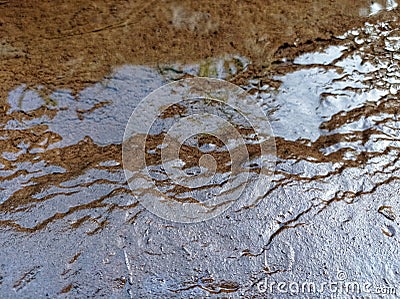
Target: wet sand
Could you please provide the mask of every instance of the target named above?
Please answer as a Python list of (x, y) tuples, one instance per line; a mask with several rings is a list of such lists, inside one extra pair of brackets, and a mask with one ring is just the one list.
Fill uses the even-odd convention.
[(260, 65), (267, 67), (277, 59), (298, 54), (302, 51), (315, 49), (351, 28), (363, 24), (371, 1), (309, 1), (303, 0), (289, 3), (277, 1), (259, 1), (253, 2), (219, 1), (215, 3), (211, 1), (194, 2), (190, 1), (97, 1), (90, 3), (86, 1), (75, 1), (67, 3), (60, 1), (4, 1), (0, 3), (0, 41), (1, 96), (3, 103), (8, 91), (19, 84), (25, 83), (31, 86), (43, 85), (48, 89), (65, 88), (77, 91), (105, 77), (113, 68), (126, 64), (136, 64), (156, 65), (160, 63), (179, 62), (188, 63), (228, 54), (238, 54), (248, 58)]

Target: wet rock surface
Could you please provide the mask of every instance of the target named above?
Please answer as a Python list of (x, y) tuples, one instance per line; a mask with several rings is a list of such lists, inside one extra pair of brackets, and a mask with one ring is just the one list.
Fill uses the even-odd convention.
[[(76, 92), (68, 88), (57, 88), (49, 92), (45, 86), (20, 84), (9, 90), (1, 116), (0, 199), (0, 228), (2, 241), (0, 259), (0, 293), (2, 298), (268, 298), (317, 298), (334, 295), (338, 298), (360, 294), (388, 298), (398, 298), (400, 277), (399, 262), (399, 141), (398, 96), (400, 88), (398, 11), (394, 10), (335, 37), (322, 42), (321, 48), (293, 47), (289, 45), (281, 48), (271, 68), (264, 69), (250, 58), (237, 55), (217, 56), (197, 63), (165, 62), (158, 67), (126, 65), (117, 68), (102, 80)], [(122, 140), (126, 124), (133, 110), (144, 97), (165, 83), (197, 75), (222, 78), (231, 81), (249, 92), (268, 116), (275, 135), (277, 161), (271, 187), (262, 199), (248, 205), (235, 205), (216, 218), (195, 224), (182, 224), (164, 220), (147, 211), (131, 193), (122, 168)], [(158, 118), (161, 123), (183, 114), (185, 109), (177, 106)], [(373, 14), (385, 6), (365, 6), (364, 15)], [(185, 20), (177, 19), (177, 26), (189, 26)], [(195, 20), (208, 23), (201, 14)], [(388, 1), (388, 8), (394, 9), (394, 3)]]

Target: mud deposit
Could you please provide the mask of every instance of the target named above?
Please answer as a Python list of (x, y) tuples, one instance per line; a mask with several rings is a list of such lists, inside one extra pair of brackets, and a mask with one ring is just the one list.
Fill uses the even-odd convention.
[[(400, 149), (399, 95), (400, 91), (400, 37), (399, 10), (396, 2), (342, 1), (296, 1), (292, 4), (278, 1), (248, 3), (225, 1), (196, 4), (192, 1), (162, 2), (97, 1), (90, 5), (83, 1), (72, 4), (39, 1), (0, 1), (0, 106), (0, 241), (0, 298), (328, 298), (347, 298), (351, 295), (390, 298), (400, 297), (399, 231)], [(276, 142), (276, 168), (269, 190), (255, 202), (243, 200), (212, 220), (192, 224), (181, 224), (161, 219), (144, 208), (129, 189), (122, 165), (122, 140), (128, 119), (141, 100), (157, 88), (175, 80), (195, 76), (219, 78), (236, 84), (248, 92), (269, 118)], [(203, 135), (196, 144), (187, 145), (183, 154), (188, 170), (197, 165), (201, 151), (210, 152), (207, 146), (218, 141)], [(186, 114), (188, 107), (174, 106), (157, 119), (161, 127)], [(148, 165), (160, 168), (156, 149), (163, 141), (155, 133), (149, 143)], [(216, 152), (218, 172), (225, 173), (226, 156)], [(178, 196), (187, 190), (173, 190)]]

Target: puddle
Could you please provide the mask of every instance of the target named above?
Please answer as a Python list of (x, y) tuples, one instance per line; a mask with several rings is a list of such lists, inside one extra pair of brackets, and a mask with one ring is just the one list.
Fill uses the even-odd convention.
[[(205, 296), (228, 293), (236, 298), (254, 292), (254, 285), (267, 272), (282, 273), (290, 270), (280, 270), (278, 261), (270, 270), (263, 269), (264, 254), (272, 242), (284, 235), (292, 245), (301, 243), (286, 231), (302, 226), (317, 226), (328, 207), (336, 211), (328, 215), (344, 220), (357, 218), (360, 212), (357, 208), (350, 214), (351, 203), (367, 205), (365, 198), (390, 197), (398, 191), (400, 132), (400, 123), (398, 119), (398, 96), (400, 88), (400, 37), (396, 22), (381, 22), (353, 30), (338, 38), (339, 42), (319, 52), (302, 54), (292, 61), (284, 60), (273, 73), (248, 79), (240, 85), (251, 94), (270, 119), (277, 145), (277, 164), (272, 186), (262, 200), (235, 207), (209, 222), (200, 223), (187, 227), (161, 220), (144, 209), (130, 191), (122, 167), (121, 148), (125, 127), (132, 112), (141, 100), (160, 86), (177, 79), (197, 75), (233, 80), (247, 72), (251, 63), (248, 59), (238, 56), (211, 59), (197, 65), (161, 65), (156, 68), (123, 65), (102, 81), (75, 94), (68, 90), (58, 90), (48, 95), (43, 93), (42, 87), (32, 88), (22, 85), (9, 92), (8, 107), (0, 119), (2, 154), (0, 158), (0, 225), (6, 237), (4, 251), (19, 262), (7, 269), (0, 268), (1, 284), (12, 286), (20, 294), (27, 294), (32, 281), (52, 281), (56, 285), (45, 288), (52, 295), (55, 287), (75, 297), (83, 284), (88, 295), (128, 294), (183, 298), (190, 295)], [(177, 107), (153, 124), (152, 132), (156, 142), (161, 129), (170, 128), (175, 118), (200, 108), (194, 104), (188, 107)], [(186, 146), (198, 149), (198, 154), (223, 155), (225, 150), (216, 140), (188, 140)], [(373, 237), (396, 238), (399, 223), (387, 224), (364, 218), (355, 224), (373, 222), (379, 228)], [(384, 204), (374, 210), (368, 206), (361, 207), (388, 221), (396, 221), (394, 204)], [(161, 145), (155, 142), (148, 150), (153, 179), (164, 180), (155, 156)], [(315, 231), (304, 229), (307, 238), (322, 248), (324, 234), (310, 237)], [(181, 199), (194, 195), (176, 190), (160, 183), (164, 189)], [(369, 231), (356, 225), (348, 231), (357, 247), (364, 243), (356, 240), (357, 230)], [(201, 166), (188, 164), (186, 171), (192, 175), (202, 171)], [(382, 242), (382, 247), (395, 255), (394, 244)], [(28, 251), (21, 258), (13, 253), (21, 245)], [(371, 4), (371, 15), (384, 7)], [(224, 178), (222, 170), (214, 182), (217, 186)], [(38, 242), (43, 245), (43, 252), (34, 255)], [(352, 259), (350, 253), (341, 260), (346, 266)], [(379, 251), (378, 247), (365, 254), (370, 258)], [(395, 1), (387, 1), (387, 9), (396, 8)], [(398, 277), (387, 274), (387, 279), (393, 284)], [(62, 268), (54, 266), (62, 255)], [(380, 282), (377, 277), (371, 278), (367, 271), (364, 277)], [(297, 259), (290, 269), (303, 264)], [(301, 252), (299, 248), (290, 249), (301, 257)], [(394, 257), (388, 253), (383, 264)], [(56, 271), (58, 278), (51, 278), (51, 271)], [(384, 270), (371, 267), (371, 273)], [(93, 272), (98, 279), (91, 283)], [(29, 267), (32, 260), (37, 267)]]
[(123, 147), (124, 170), (133, 193), (143, 205), (155, 214), (165, 219), (186, 223), (198, 222), (213, 218), (220, 214), (240, 198), (247, 204), (262, 197), (268, 189), (273, 170), (276, 153), (273, 135), (267, 118), (253, 98), (236, 85), (221, 80), (195, 77), (171, 83), (153, 92), (138, 105), (130, 118), (125, 131)]
[(247, 87), (256, 91), (259, 101), (269, 115), (282, 160), (278, 162), (279, 186), (293, 184), (293, 181), (301, 182), (304, 189), (312, 191), (315, 203), (329, 204), (335, 201), (344, 200), (348, 202), (355, 202), (364, 194), (374, 193), (379, 187), (395, 180), (398, 174), (399, 167), (398, 158), (400, 141), (399, 137), (398, 96), (400, 74), (398, 53), (396, 49), (398, 29), (387, 23), (381, 23), (374, 25), (367, 23), (365, 27), (351, 31), (345, 35), (343, 43), (337, 46), (331, 46), (321, 52), (304, 54), (295, 59), (291, 65), (292, 71), (286, 74), (272, 77), (272, 81), (278, 81), (279, 88), (267, 86), (259, 89), (259, 81)]

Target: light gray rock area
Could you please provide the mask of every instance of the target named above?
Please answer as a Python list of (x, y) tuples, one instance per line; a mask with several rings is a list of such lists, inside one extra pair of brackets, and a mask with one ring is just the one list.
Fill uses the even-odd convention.
[[(0, 271), (0, 298), (308, 298), (400, 298), (400, 292), (400, 123), (399, 119), (400, 69), (400, 30), (389, 23), (381, 22), (350, 31), (320, 52), (303, 54), (292, 61), (282, 61), (282, 71), (259, 78), (250, 78), (241, 87), (249, 92), (270, 120), (276, 143), (276, 163), (271, 185), (263, 197), (247, 206), (236, 202), (223, 213), (207, 221), (184, 224), (161, 219), (143, 207), (139, 198), (132, 195), (124, 174), (121, 148), (125, 127), (132, 112), (141, 100), (159, 87), (176, 79), (176, 74), (199, 75), (199, 66), (175, 65), (163, 71), (151, 67), (127, 66), (118, 68), (107, 78), (75, 95), (68, 90), (55, 91), (48, 99), (42, 99), (39, 92), (22, 85), (9, 93), (9, 110), (6, 118), (0, 120), (2, 145), (13, 138), (15, 146), (2, 149), (0, 160), (0, 232), (1, 236)], [(224, 69), (222, 61), (229, 58), (215, 59), (215, 77), (228, 80), (239, 68)], [(251, 61), (235, 56), (244, 73)], [(177, 113), (159, 119), (172, 127)], [(212, 143), (204, 145), (208, 152), (219, 151)], [(31, 134), (32, 138), (19, 138), (25, 133)]]

